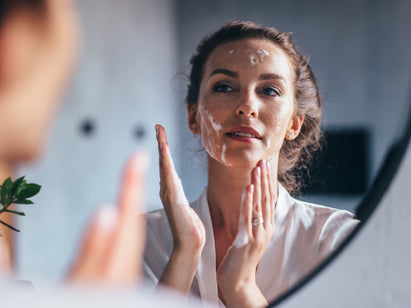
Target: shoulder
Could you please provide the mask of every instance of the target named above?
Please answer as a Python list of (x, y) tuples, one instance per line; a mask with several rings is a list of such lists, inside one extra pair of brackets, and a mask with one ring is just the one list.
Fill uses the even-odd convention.
[(357, 226), (359, 222), (351, 212), (299, 200), (292, 197), (283, 189), (282, 195), (283, 218), (284, 224), (298, 232), (300, 237), (314, 242), (318, 247), (329, 251), (333, 249)]
[(171, 239), (171, 233), (169, 225), (166, 214), (164, 209), (158, 209), (153, 211), (152, 211), (145, 214), (146, 228), (146, 246), (159, 242), (160, 243), (165, 243)]
[(152, 211), (145, 214), (146, 228), (146, 235), (144, 255), (144, 275), (147, 281), (151, 281), (156, 285), (167, 263), (172, 250), (172, 245), (173, 243), (170, 229), (165, 212), (162, 208), (158, 210)]

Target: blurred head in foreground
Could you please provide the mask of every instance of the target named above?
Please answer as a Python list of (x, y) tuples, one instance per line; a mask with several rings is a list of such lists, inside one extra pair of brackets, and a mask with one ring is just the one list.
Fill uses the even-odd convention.
[(0, 0), (0, 161), (13, 165), (21, 161), (30, 160), (37, 157), (41, 152), (46, 138), (48, 128), (71, 72), (76, 49), (78, 32), (73, 4), (71, 0)]

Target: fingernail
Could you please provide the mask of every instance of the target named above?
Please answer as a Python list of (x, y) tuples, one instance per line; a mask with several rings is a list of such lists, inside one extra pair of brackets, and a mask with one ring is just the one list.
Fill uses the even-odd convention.
[(254, 185), (252, 184), (250, 184), (249, 187), (249, 193), (252, 194), (253, 194), (254, 189)]
[(266, 165), (266, 161), (264, 158), (261, 163), (261, 167), (262, 171), (265, 171), (263, 172), (267, 171)]
[(159, 129), (158, 125), (155, 125), (156, 137), (158, 140), (159, 133)]
[(110, 205), (104, 205), (99, 208), (97, 215), (97, 222), (98, 226), (101, 231), (108, 232), (113, 229), (116, 223), (117, 217), (117, 213), (118, 215), (116, 208)]
[(259, 177), (261, 176), (261, 168), (258, 166), (256, 169), (256, 176)]
[(138, 171), (143, 171), (143, 172), (147, 170), (149, 165), (150, 159), (148, 152), (144, 151), (139, 151), (135, 153), (133, 158), (135, 163), (135, 166)]

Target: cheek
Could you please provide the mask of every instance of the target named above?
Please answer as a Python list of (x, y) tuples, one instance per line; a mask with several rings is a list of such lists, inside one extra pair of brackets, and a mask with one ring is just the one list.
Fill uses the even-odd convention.
[(198, 115), (197, 121), (199, 121), (201, 128), (201, 133), (203, 145), (209, 155), (215, 159), (220, 160), (224, 163), (226, 163), (226, 156), (227, 144), (220, 144), (217, 139), (222, 133), (222, 123), (219, 119), (223, 116), (206, 108), (202, 105), (199, 105), (198, 111), (197, 115)]
[(265, 140), (265, 144), (267, 148), (271, 148), (274, 152), (279, 152), (284, 140), (285, 135), (288, 128), (292, 113), (292, 108), (273, 108), (264, 113), (266, 116), (264, 122), (267, 123), (267, 129), (269, 132), (267, 135), (267, 139)]
[(203, 144), (205, 148), (210, 155), (214, 157), (213, 153), (220, 149), (216, 142), (214, 142), (215, 138), (221, 133), (222, 129), (222, 125), (210, 111), (202, 105), (199, 105), (198, 110), (197, 116), (198, 116), (197, 120), (200, 125)]

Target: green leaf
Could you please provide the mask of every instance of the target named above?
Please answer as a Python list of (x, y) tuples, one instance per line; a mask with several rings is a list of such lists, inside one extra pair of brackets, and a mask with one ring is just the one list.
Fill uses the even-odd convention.
[(30, 200), (17, 200), (13, 202), (16, 204), (33, 204), (35, 203)]
[(23, 176), (19, 178), (13, 183), (12, 194), (12, 196), (15, 196), (16, 192), (20, 185), (25, 185), (23, 184), (24, 178), (26, 176)]
[(8, 206), (12, 201), (12, 193), (13, 183), (10, 177), (3, 182), (3, 183), (0, 194), (1, 194), (1, 198), (2, 202), (3, 205)]
[(14, 191), (14, 196), (18, 199), (25, 199), (23, 198), (19, 198), (17, 197), (24, 188), (27, 183), (26, 180), (22, 180), (18, 187), (17, 186), (15, 193)]
[(23, 188), (16, 191), (16, 196), (18, 200), (25, 199), (32, 197), (38, 193), (40, 191), (41, 187), (40, 185), (32, 183), (28, 184), (25, 184)]
[(12, 210), (6, 209), (5, 212), (7, 212), (15, 214), (22, 216), (25, 216), (25, 213), (23, 212)]

